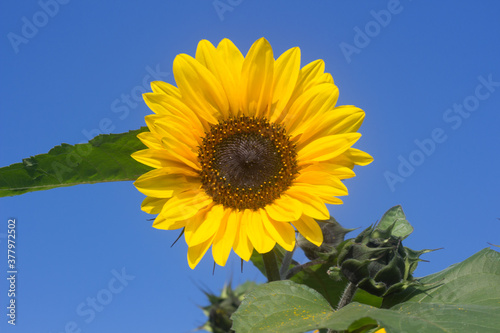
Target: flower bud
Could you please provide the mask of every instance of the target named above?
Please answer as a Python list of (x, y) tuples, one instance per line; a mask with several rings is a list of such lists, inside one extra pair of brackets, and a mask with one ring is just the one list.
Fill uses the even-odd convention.
[(416, 267), (421, 254), (432, 251), (430, 250), (414, 251), (402, 246), (402, 237), (393, 236), (392, 232), (396, 223), (395, 221), (388, 229), (380, 229), (376, 226), (369, 227), (359, 234), (356, 238), (349, 241), (343, 246), (338, 257), (337, 263), (340, 268), (341, 273), (351, 282), (357, 285), (357, 287), (377, 296), (385, 296), (391, 293), (401, 291), (409, 286), (419, 283), (413, 278), (412, 274)]

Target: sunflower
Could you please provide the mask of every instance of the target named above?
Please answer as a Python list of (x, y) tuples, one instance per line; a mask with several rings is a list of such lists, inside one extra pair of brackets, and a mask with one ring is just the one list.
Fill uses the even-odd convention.
[(254, 249), (260, 253), (268, 253), (277, 243), (290, 252), (294, 248), (296, 230), (311, 242), (319, 246), (323, 241), (322, 231), (315, 219), (324, 220), (329, 218), (329, 212), (325, 204), (341, 204), (340, 196), (347, 195), (347, 190), (341, 180), (354, 176), (353, 165), (366, 165), (372, 161), (371, 155), (350, 147), (362, 136), (357, 131), (364, 118), (364, 112), (355, 106), (335, 106), (338, 98), (338, 89), (329, 73), (324, 73), (324, 62), (318, 59), (300, 69), (300, 50), (297, 46), (285, 52), (275, 60), (269, 42), (262, 37), (253, 44), (245, 57), (230, 40), (224, 39), (215, 47), (205, 39), (199, 42), (195, 58), (185, 54), (177, 55), (172, 66), (177, 87), (161, 81), (151, 82), (153, 92), (144, 94), (144, 100), (155, 114), (144, 117), (150, 132), (143, 132), (137, 136), (148, 148), (132, 154), (134, 159), (155, 169), (138, 178), (134, 184), (147, 197), (142, 204), (142, 210), (151, 214), (158, 214), (152, 225), (156, 228), (169, 230), (182, 229), (188, 248), (187, 258), (190, 267), (194, 268), (211, 246), (215, 263), (224, 266), (232, 249), (243, 260), (248, 261)]

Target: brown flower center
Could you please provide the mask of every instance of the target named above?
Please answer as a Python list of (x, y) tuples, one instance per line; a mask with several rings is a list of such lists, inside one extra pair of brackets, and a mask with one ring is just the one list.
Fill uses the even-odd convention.
[(227, 120), (211, 127), (210, 132), (206, 133), (198, 152), (198, 156), (202, 169), (200, 173), (202, 186), (206, 193), (212, 197), (215, 203), (221, 204), (228, 208), (241, 209), (257, 209), (262, 208), (271, 203), (290, 187), (298, 172), (295, 147), (286, 134), (285, 130), (281, 125), (270, 123), (265, 119), (259, 119), (244, 116)]

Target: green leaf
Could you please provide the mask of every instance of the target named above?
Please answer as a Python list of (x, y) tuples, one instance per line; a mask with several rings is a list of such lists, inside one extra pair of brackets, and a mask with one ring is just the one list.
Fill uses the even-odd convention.
[[(291, 281), (309, 286), (320, 293), (334, 308), (337, 305), (348, 282), (344, 277), (338, 281), (337, 281), (329, 277), (327, 271), (335, 264), (331, 262), (323, 263), (308, 267), (291, 277)], [(360, 289), (359, 288), (354, 297), (354, 301), (356, 301), (378, 307), (382, 305), (382, 298), (370, 294)], [(259, 269), (265, 277), (265, 270), (262, 258), (262, 255), (255, 251), (254, 251), (251, 258), (252, 263)], [(279, 265), (281, 261), (286, 251), (281, 246), (277, 245), (274, 249)], [(294, 266), (299, 264), (294, 262)]]
[[(324, 328), (333, 327), (339, 330), (357, 330), (361, 328), (370, 329), (377, 325), (376, 321), (366, 316), (359, 316), (358, 312), (352, 313), (348, 311), (347, 314), (342, 310), (335, 312), (326, 300), (315, 290), (304, 285), (295, 283), (291, 281), (277, 281), (258, 286), (245, 296), (244, 300), (231, 318), (233, 322), (233, 331), (240, 333), (254, 332), (299, 333), (308, 331), (318, 328)], [(364, 309), (374, 309), (372, 306), (362, 305)]]
[(0, 169), (0, 197), (19, 195), (28, 192), (51, 189), (57, 187), (104, 182), (134, 180), (151, 168), (135, 161), (129, 156), (134, 152), (146, 148), (136, 136), (141, 132), (147, 131), (147, 126), (139, 129), (120, 134), (113, 134), (99, 135), (85, 144), (68, 145), (64, 143), (51, 149), (47, 154), (38, 155), (24, 159), (22, 163), (17, 163)]
[(471, 305), (449, 304), (418, 304), (413, 308), (402, 306), (396, 310), (380, 309), (357, 303), (351, 303), (337, 312), (326, 321), (321, 323), (337, 330), (343, 330), (348, 329), (344, 322), (351, 320), (356, 323), (357, 318), (371, 318), (377, 321), (379, 325), (385, 328), (387, 333), (460, 333), (467, 332), (496, 333), (500, 324), (500, 319), (497, 320), (499, 308)]
[(500, 253), (490, 249), (486, 248), (475, 254), (462, 262), (453, 265), (440, 272), (425, 277), (418, 280), (423, 286), (410, 287), (406, 291), (386, 297), (384, 300), (383, 307), (395, 307), (400, 303), (404, 302), (405, 306), (412, 306), (423, 303), (436, 304), (469, 304), (495, 307), (500, 311)]
[(404, 239), (410, 235), (413, 231), (413, 228), (407, 220), (402, 208), (399, 204), (389, 209), (383, 216), (377, 226), (378, 229), (382, 230), (386, 230), (390, 228), (394, 224), (391, 234), (394, 236)]
[[(442, 271), (420, 279), (422, 285), (409, 288), (402, 293), (394, 294), (384, 298), (383, 307), (390, 307), (390, 309), (383, 309), (371, 308), (361, 304), (351, 304), (342, 309), (338, 313), (348, 317), (356, 314), (360, 317), (369, 317), (378, 321), (381, 326), (385, 327), (388, 333), (395, 332), (421, 333), (468, 332), (479, 332), (484, 333), (497, 332), (500, 325), (500, 274), (500, 253), (490, 249), (484, 249), (462, 262), (454, 265)], [(333, 320), (327, 324), (334, 325)]]
[(497, 332), (500, 325), (500, 269), (500, 253), (490, 249), (484, 249), (462, 262), (451, 266), (444, 270), (421, 279), (422, 285), (410, 287), (403, 292), (386, 297), (383, 306), (391, 308), (379, 308), (354, 302), (335, 312), (332, 308), (326, 306), (327, 301), (306, 286), (298, 286), (289, 281), (281, 281), (259, 287), (249, 294), (233, 317), (236, 332), (304, 332), (318, 328), (329, 328), (339, 331), (346, 330), (350, 332), (368, 332), (377, 324), (385, 328), (388, 333), (450, 333), (473, 332), (489, 333)]
[(231, 318), (233, 321), (233, 330), (239, 333), (254, 332), (304, 332), (318, 327), (318, 324), (326, 320), (333, 314), (333, 310), (327, 301), (316, 291), (306, 286), (289, 281), (277, 281), (258, 286), (246, 295), (241, 305)]

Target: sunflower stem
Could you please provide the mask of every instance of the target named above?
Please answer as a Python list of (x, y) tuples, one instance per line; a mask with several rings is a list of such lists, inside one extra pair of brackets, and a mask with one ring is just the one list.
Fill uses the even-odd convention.
[(341, 298), (337, 306), (337, 310), (341, 309), (343, 307), (351, 302), (353, 297), (357, 290), (357, 287), (355, 283), (349, 282), (345, 289)]
[(277, 281), (281, 280), (280, 275), (278, 264), (276, 258), (276, 256), (273, 250), (270, 250), (272, 251), (262, 254), (263, 259), (266, 272), (266, 277), (267, 275), (268, 282)]
[[(340, 300), (337, 306), (336, 311), (337, 311), (343, 307), (351, 302), (353, 297), (357, 290), (357, 287), (355, 283), (349, 282), (346, 287)], [(338, 333), (339, 331), (331, 329), (327, 329), (327, 333)]]
[(287, 275), (288, 275), (290, 264), (291, 264), (293, 255), (296, 247), (294, 246), (295, 247), (291, 250), (293, 251), (287, 251), (284, 256), (282, 262), (280, 270), (280, 278), (281, 280), (285, 280)]

